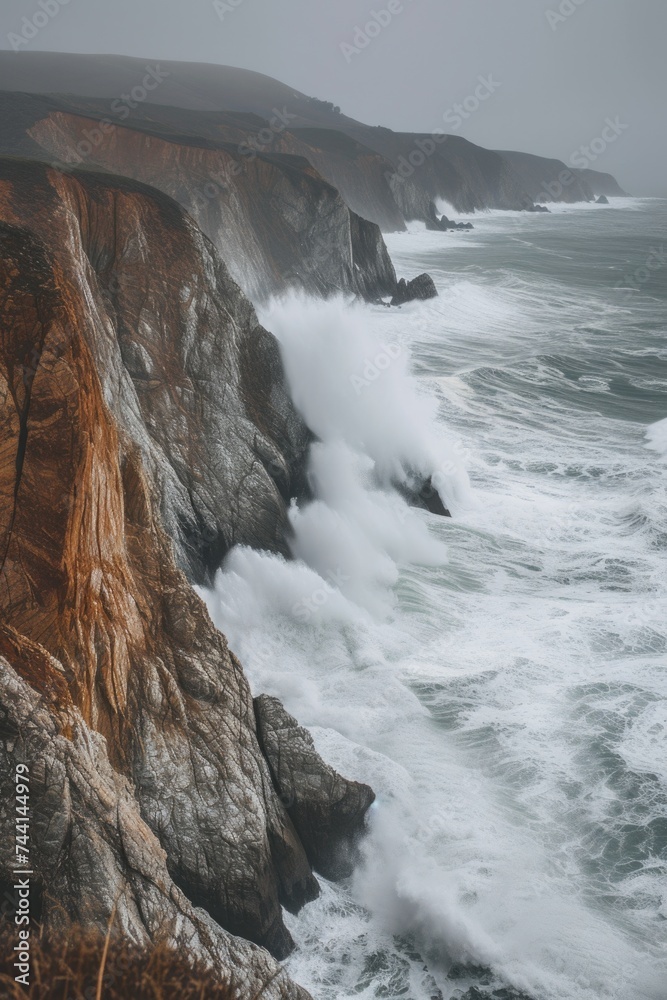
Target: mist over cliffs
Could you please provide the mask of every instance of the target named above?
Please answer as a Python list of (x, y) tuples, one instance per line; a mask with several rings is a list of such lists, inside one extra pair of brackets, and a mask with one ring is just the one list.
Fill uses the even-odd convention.
[[(54, 934), (77, 924), (105, 931), (114, 918), (121, 934), (142, 946), (162, 937), (234, 982), (243, 996), (306, 997), (277, 964), (294, 946), (281, 910), (296, 911), (318, 895), (317, 873), (334, 878), (350, 872), (374, 791), (340, 776), (319, 757), (307, 732), (273, 699), (251, 692), (242, 667), (191, 585), (210, 581), (224, 558), (238, 544), (290, 556), (289, 507), (312, 499), (306, 456), (316, 435), (291, 400), (278, 343), (258, 321), (253, 305), (290, 289), (381, 302), (407, 300), (382, 237), (416, 220), (438, 228), (437, 202), (446, 200), (459, 214), (495, 209), (526, 211), (551, 201), (576, 202), (623, 193), (613, 178), (524, 154), (487, 151), (459, 137), (397, 133), (353, 121), (330, 106), (250, 71), (109, 57), (4, 52), (0, 57), (0, 227), (2, 319), (0, 366), (1, 581), (0, 663), (3, 782), (23, 760), (33, 774), (33, 864), (38, 923)], [(413, 480), (400, 484), (413, 501), (445, 514), (444, 501), (416, 463)], [(0, 881), (12, 892), (9, 793), (2, 789)]]
[(219, 249), (237, 283), (255, 300), (292, 286), (321, 294), (344, 290), (370, 298), (390, 294), (395, 276), (379, 232), (403, 231), (410, 219), (433, 223), (438, 199), (465, 213), (488, 209), (533, 210), (535, 203), (591, 201), (597, 196), (624, 193), (609, 176), (567, 167), (562, 161), (483, 149), (457, 135), (398, 133), (352, 120), (326, 102), (311, 98), (259, 73), (221, 66), (145, 61), (123, 57), (0, 52), (0, 88), (4, 126), (0, 151), (47, 159), (66, 168), (98, 168), (154, 185), (180, 202)]

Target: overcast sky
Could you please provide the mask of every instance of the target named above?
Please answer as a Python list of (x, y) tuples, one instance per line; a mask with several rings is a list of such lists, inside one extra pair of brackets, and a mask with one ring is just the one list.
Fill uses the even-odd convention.
[[(29, 43), (30, 49), (115, 53), (144, 57), (225, 63), (264, 72), (309, 94), (333, 101), (352, 117), (397, 129), (427, 131), (442, 127), (490, 148), (519, 149), (567, 160), (581, 147), (594, 143), (592, 168), (614, 173), (622, 186), (636, 194), (667, 194), (667, 115), (664, 108), (667, 95), (667, 0), (374, 0), (165, 0), (1, 0), (0, 46), (10, 48), (9, 33), (21, 31), (22, 19), (61, 2), (62, 7)], [(494, 93), (465, 119), (454, 109), (457, 103), (474, 109), (479, 77), (492, 79)], [(607, 118), (618, 123), (617, 138), (610, 143), (598, 141), (606, 127)]]

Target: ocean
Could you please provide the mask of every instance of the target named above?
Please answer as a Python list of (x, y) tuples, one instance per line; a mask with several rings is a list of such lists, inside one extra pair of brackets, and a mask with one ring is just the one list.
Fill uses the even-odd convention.
[[(551, 214), (478, 213), (471, 232), (432, 233), (418, 226), (386, 238), (399, 276), (430, 272), (439, 298), (395, 309), (291, 296), (263, 307), (259, 318), (280, 340), (293, 399), (318, 437), (309, 461), (316, 501), (292, 512), (294, 560), (244, 549), (232, 550), (205, 600), (244, 665), (254, 691), (274, 693), (311, 732), (323, 756), (347, 776), (370, 782), (377, 794), (357, 870), (345, 884), (322, 881), (322, 897), (286, 920), (299, 946), (287, 964), (291, 976), (319, 998), (601, 1000), (666, 1000), (667, 978), (667, 201), (617, 198), (608, 206), (555, 206)], [(447, 520), (408, 506), (393, 486), (415, 475), (432, 476), (453, 517)]]

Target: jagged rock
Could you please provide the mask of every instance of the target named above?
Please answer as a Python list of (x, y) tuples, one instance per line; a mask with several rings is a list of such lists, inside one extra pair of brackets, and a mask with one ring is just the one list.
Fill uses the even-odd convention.
[(522, 211), (533, 213), (548, 213), (551, 211), (547, 206), (535, 203), (537, 204), (526, 204), (522, 209)]
[[(111, 767), (125, 780), (144, 821), (165, 852), (165, 865), (174, 883), (221, 926), (284, 956), (292, 946), (280, 905), (295, 910), (319, 891), (303, 846), (276, 791), (257, 737), (253, 700), (241, 668), (174, 559), (185, 551), (177, 515), (193, 517), (208, 490), (228, 491), (217, 511), (223, 526), (271, 536), (284, 501), (267, 468), (274, 458), (288, 479), (290, 463), (278, 446), (291, 443), (296, 415), (286, 410), (277, 352), (212, 247), (173, 201), (134, 182), (98, 176), (68, 177), (41, 164), (0, 163), (0, 349), (0, 606), (0, 654), (54, 713), (77, 709), (86, 727), (104, 737)], [(105, 851), (90, 818), (91, 850), (60, 832), (60, 819), (43, 828), (58, 841), (58, 904), (80, 921), (82, 903), (66, 895), (90, 881), (94, 900), (102, 891), (95, 865), (95, 844)], [(156, 904), (137, 890), (137, 909), (145, 923)], [(222, 440), (217, 445), (204, 426), (210, 418)], [(134, 865), (131, 855), (121, 855), (120, 867)], [(55, 905), (46, 921), (58, 921)], [(251, 366), (256, 347), (261, 364)]]
[(139, 945), (167, 938), (176, 949), (204, 962), (229, 983), (235, 996), (263, 996), (273, 1000), (309, 1000), (309, 993), (294, 984), (274, 959), (264, 950), (223, 930), (201, 909), (196, 909), (172, 881), (163, 848), (141, 815), (130, 781), (111, 766), (105, 738), (90, 728), (67, 697), (60, 666), (37, 645), (4, 632), (2, 646), (11, 648), (20, 662), (20, 673), (0, 654), (0, 776), (0, 881), (12, 887), (16, 865), (14, 837), (15, 811), (14, 775), (17, 761), (29, 767), (31, 900), (32, 917), (53, 931), (66, 933), (71, 922), (107, 931), (108, 927)]
[(602, 205), (609, 205), (609, 201), (606, 195), (602, 194), (596, 199), (596, 203)]
[(474, 227), (472, 223), (458, 223), (450, 220), (443, 214), (439, 219), (435, 215), (426, 221), (426, 227), (428, 230), (443, 231), (463, 231), (472, 230)]
[(390, 304), (393, 306), (404, 304), (414, 300), (426, 300), (435, 297), (437, 297), (438, 293), (432, 278), (427, 273), (423, 273), (415, 278), (408, 282), (403, 278), (399, 280), (396, 290)]
[(394, 267), (378, 226), (350, 212), (350, 217), (353, 258), (353, 265), (356, 271), (356, 280), (360, 293), (365, 300), (374, 301), (381, 300), (381, 296), (392, 295), (395, 291), (397, 282)]
[(375, 796), (370, 786), (343, 778), (323, 761), (316, 750), (311, 735), (284, 708), (278, 699), (261, 694), (255, 701), (259, 741), (270, 767), (275, 787), (285, 805), (313, 867), (326, 877), (335, 878), (349, 874), (352, 864), (354, 843), (364, 828), (364, 817)]
[(425, 478), (414, 476), (408, 483), (394, 482), (394, 487), (406, 500), (411, 505), (439, 516), (451, 517), (451, 513), (443, 502), (437, 489), (433, 483), (432, 477)]

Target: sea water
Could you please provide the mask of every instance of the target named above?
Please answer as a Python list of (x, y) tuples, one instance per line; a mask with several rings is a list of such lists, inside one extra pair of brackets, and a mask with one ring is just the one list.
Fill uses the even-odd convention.
[[(206, 599), (215, 620), (244, 664), (255, 693), (274, 693), (312, 734), (322, 755), (347, 776), (371, 783), (377, 794), (356, 873), (342, 885), (322, 881), (322, 897), (287, 920), (298, 947), (287, 963), (290, 974), (317, 998), (530, 998), (534, 1000), (666, 1000), (667, 975), (667, 201), (615, 199), (610, 206), (556, 206), (551, 214), (490, 213), (473, 217), (473, 232), (432, 233), (417, 225), (387, 239), (399, 275), (432, 274), (439, 298), (397, 309), (291, 296), (263, 308), (260, 318), (280, 341), (293, 399), (318, 438), (309, 458), (315, 502), (292, 510), (293, 560), (239, 548), (231, 552)], [(393, 485), (430, 475), (453, 516), (443, 519), (407, 505)]]

